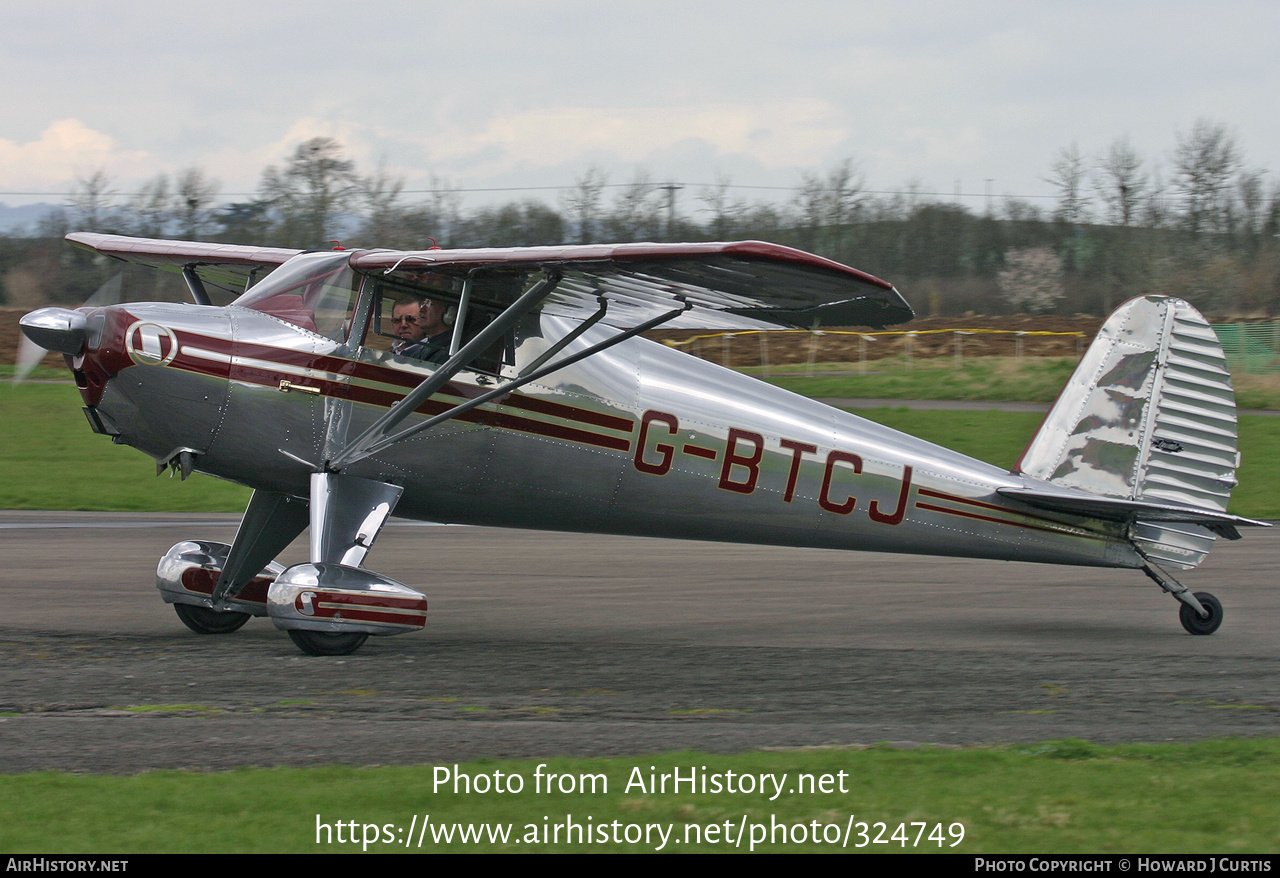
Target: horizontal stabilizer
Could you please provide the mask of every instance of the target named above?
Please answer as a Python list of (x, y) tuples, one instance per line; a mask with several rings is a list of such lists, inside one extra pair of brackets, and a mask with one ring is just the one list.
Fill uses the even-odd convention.
[(1228, 539), (1239, 539), (1236, 526), (1252, 526), (1271, 527), (1269, 523), (1214, 510), (1163, 503), (1102, 496), (1069, 489), (1055, 489), (1052, 485), (1034, 488), (1000, 488), (996, 490), (1002, 496), (1053, 511), (1121, 521), (1179, 522), (1199, 524)]

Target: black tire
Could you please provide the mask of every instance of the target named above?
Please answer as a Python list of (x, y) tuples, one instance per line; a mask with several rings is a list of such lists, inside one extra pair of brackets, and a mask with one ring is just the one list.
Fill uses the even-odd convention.
[(296, 646), (307, 655), (316, 656), (342, 656), (352, 654), (362, 646), (368, 637), (368, 633), (334, 633), (320, 632), (298, 629), (289, 629), (287, 633)]
[(193, 632), (203, 635), (228, 634), (237, 631), (251, 618), (250, 614), (233, 611), (219, 611), (201, 606), (178, 603), (172, 605), (180, 620)]
[(1213, 594), (1205, 592), (1195, 592), (1194, 596), (1209, 614), (1207, 618), (1202, 618), (1194, 609), (1186, 604), (1180, 604), (1180, 620), (1185, 630), (1194, 635), (1206, 635), (1214, 633), (1220, 626), (1223, 620), (1224, 612), (1222, 605)]

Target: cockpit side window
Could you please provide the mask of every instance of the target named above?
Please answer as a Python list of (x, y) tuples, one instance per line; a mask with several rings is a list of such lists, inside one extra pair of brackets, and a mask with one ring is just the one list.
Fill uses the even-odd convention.
[(349, 331), (359, 288), (359, 276), (348, 266), (349, 252), (322, 252), (302, 254), (291, 259), (237, 299), (232, 304), (266, 313), (307, 330), (340, 342), (345, 341)]
[[(377, 280), (373, 318), (363, 343), (366, 348), (394, 353), (407, 359), (438, 363), (443, 362), (451, 353), (455, 326), (460, 319), (463, 324), (460, 345), (466, 343), (485, 327), (500, 311), (500, 307), (488, 297), (474, 295), (465, 313), (460, 313), (463, 279), (437, 275), (422, 274), (411, 279), (402, 276), (382, 277)], [(514, 343), (509, 332), (475, 360), (471, 368), (476, 371), (498, 375), (503, 365), (514, 363)], [(410, 325), (409, 318), (418, 315), (417, 325)]]

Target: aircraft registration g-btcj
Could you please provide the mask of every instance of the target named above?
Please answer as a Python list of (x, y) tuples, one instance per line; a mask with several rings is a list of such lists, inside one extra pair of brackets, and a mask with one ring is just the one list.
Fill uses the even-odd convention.
[[(75, 233), (68, 240), (106, 256), (181, 273), (196, 304), (156, 303), (41, 309), (22, 318), (23, 331), (38, 346), (65, 354), (93, 430), (136, 448), (184, 476), (195, 470), (251, 487), (253, 494), (232, 545), (193, 539), (176, 544), (159, 562), (156, 584), (188, 628), (207, 634), (234, 632), (251, 616), (268, 616), (310, 655), (349, 654), (372, 636), (423, 628), (427, 601), (421, 593), (362, 566), (388, 516), (465, 524), (1028, 561), (1141, 570), (1180, 601), (1181, 623), (1192, 634), (1210, 634), (1222, 622), (1223, 607), (1210, 593), (1192, 593), (1164, 569), (1192, 569), (1205, 558), (1216, 536), (1238, 539), (1237, 526), (1264, 524), (1226, 513), (1238, 461), (1234, 399), (1221, 347), (1203, 317), (1182, 300), (1152, 295), (1131, 300), (1107, 321), (1013, 471), (1008, 472), (638, 337), (654, 327), (733, 330), (891, 325), (914, 315), (892, 284), (824, 258), (768, 243), (638, 244), (505, 249), (313, 252)], [(428, 360), (400, 354), (390, 320), (395, 304), (426, 299), (447, 305), (452, 337)], [(310, 561), (285, 568), (273, 559), (309, 525)], [(211, 305), (211, 287), (240, 294), (228, 307)]]

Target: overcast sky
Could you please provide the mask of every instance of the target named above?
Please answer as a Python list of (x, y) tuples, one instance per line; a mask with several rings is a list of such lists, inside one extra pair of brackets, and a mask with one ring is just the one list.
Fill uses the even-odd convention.
[[(1074, 143), (1092, 155), (1124, 135), (1145, 156), (1167, 169), (1176, 138), (1202, 116), (1234, 132), (1249, 166), (1268, 169), (1269, 187), (1280, 173), (1280, 4), (1272, 0), (1075, 0), (1071, 2), (794, 0), (783, 2), (510, 0), (249, 2), (0, 0), (4, 37), (0, 76), (6, 85), (0, 117), (0, 203), (55, 201), (70, 188), (76, 178), (102, 168), (124, 193), (158, 173), (198, 166), (220, 181), (224, 202), (254, 191), (264, 166), (284, 161), (299, 143), (318, 134), (338, 138), (365, 174), (382, 162), (412, 189), (428, 187), (432, 173), (461, 188), (569, 186), (593, 165), (624, 184), (642, 167), (656, 180), (689, 184), (681, 209), (695, 210), (697, 187), (727, 176), (740, 186), (790, 187), (804, 170), (822, 172), (852, 158), (872, 189), (899, 189), (913, 181), (927, 191), (1044, 196), (1053, 191), (1044, 180), (1057, 151)], [(539, 194), (504, 192), (469, 196), (471, 204)], [(767, 197), (770, 190), (742, 190), (739, 197)]]

